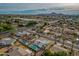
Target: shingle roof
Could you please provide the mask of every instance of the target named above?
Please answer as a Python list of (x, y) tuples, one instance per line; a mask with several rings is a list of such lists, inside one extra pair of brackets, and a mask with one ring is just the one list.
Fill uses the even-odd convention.
[(11, 45), (14, 40), (15, 39), (9, 38), (2, 38), (4, 39), (0, 40), (0, 45)]
[(28, 41), (23, 39), (24, 40), (20, 39), (19, 40), (20, 42), (25, 45), (28, 45), (30, 43)]

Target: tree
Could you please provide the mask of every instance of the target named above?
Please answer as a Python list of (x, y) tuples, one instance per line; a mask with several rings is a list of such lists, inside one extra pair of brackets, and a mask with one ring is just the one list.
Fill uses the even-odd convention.
[(63, 44), (62, 45), (64, 48), (65, 41), (65, 37), (62, 35)]
[(59, 37), (62, 41), (62, 47), (64, 47), (65, 42), (65, 38), (63, 34), (60, 36)]
[(55, 45), (57, 43), (57, 39), (56, 34), (54, 35), (55, 39)]
[(45, 50), (42, 55), (45, 56), (52, 56), (54, 54), (49, 50)]
[(73, 34), (73, 39), (71, 40), (72, 44), (71, 49), (70, 53), (71, 51), (70, 55), (74, 55), (74, 48), (73, 50), (74, 46), (74, 45), (76, 41), (77, 36), (78, 37), (77, 33), (73, 33), (72, 36)]
[(13, 30), (13, 26), (10, 24), (5, 23), (1, 23), (0, 26), (0, 32)]
[(42, 55), (45, 56), (67, 56), (69, 54), (67, 52), (63, 51), (56, 52), (52, 52), (49, 50), (45, 50)]
[(60, 52), (54, 52), (53, 55), (56, 56), (67, 56), (68, 55), (67, 52), (63, 51), (58, 51)]
[(58, 36), (62, 39), (63, 43), (62, 46), (64, 47), (65, 42), (66, 38), (64, 34), (64, 31), (67, 26), (67, 21), (63, 18), (60, 22), (60, 27), (62, 28), (61, 35), (62, 36)]
[(33, 26), (37, 24), (37, 22), (35, 21), (28, 21), (26, 24), (27, 27)]

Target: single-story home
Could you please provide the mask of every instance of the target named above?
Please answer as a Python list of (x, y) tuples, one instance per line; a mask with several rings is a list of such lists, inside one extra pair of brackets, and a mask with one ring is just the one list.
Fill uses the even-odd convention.
[(0, 46), (12, 45), (13, 43), (16, 39), (10, 38), (4, 38), (0, 40)]

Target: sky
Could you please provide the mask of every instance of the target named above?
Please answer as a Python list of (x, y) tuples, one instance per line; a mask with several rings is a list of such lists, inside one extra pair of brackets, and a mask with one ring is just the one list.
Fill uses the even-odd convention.
[(55, 13), (59, 13), (70, 14), (79, 14), (79, 7), (78, 9), (79, 5), (78, 3), (0, 3), (0, 14), (42, 14), (43, 12), (43, 14), (55, 12)]

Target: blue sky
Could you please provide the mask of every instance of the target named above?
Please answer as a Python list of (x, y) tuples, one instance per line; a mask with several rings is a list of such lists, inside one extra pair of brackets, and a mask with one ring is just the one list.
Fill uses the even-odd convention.
[(57, 13), (71, 14), (78, 14), (79, 12), (79, 7), (78, 9), (79, 5), (78, 3), (74, 4), (76, 3), (0, 3), (0, 14), (35, 14), (48, 13), (56, 12)]

